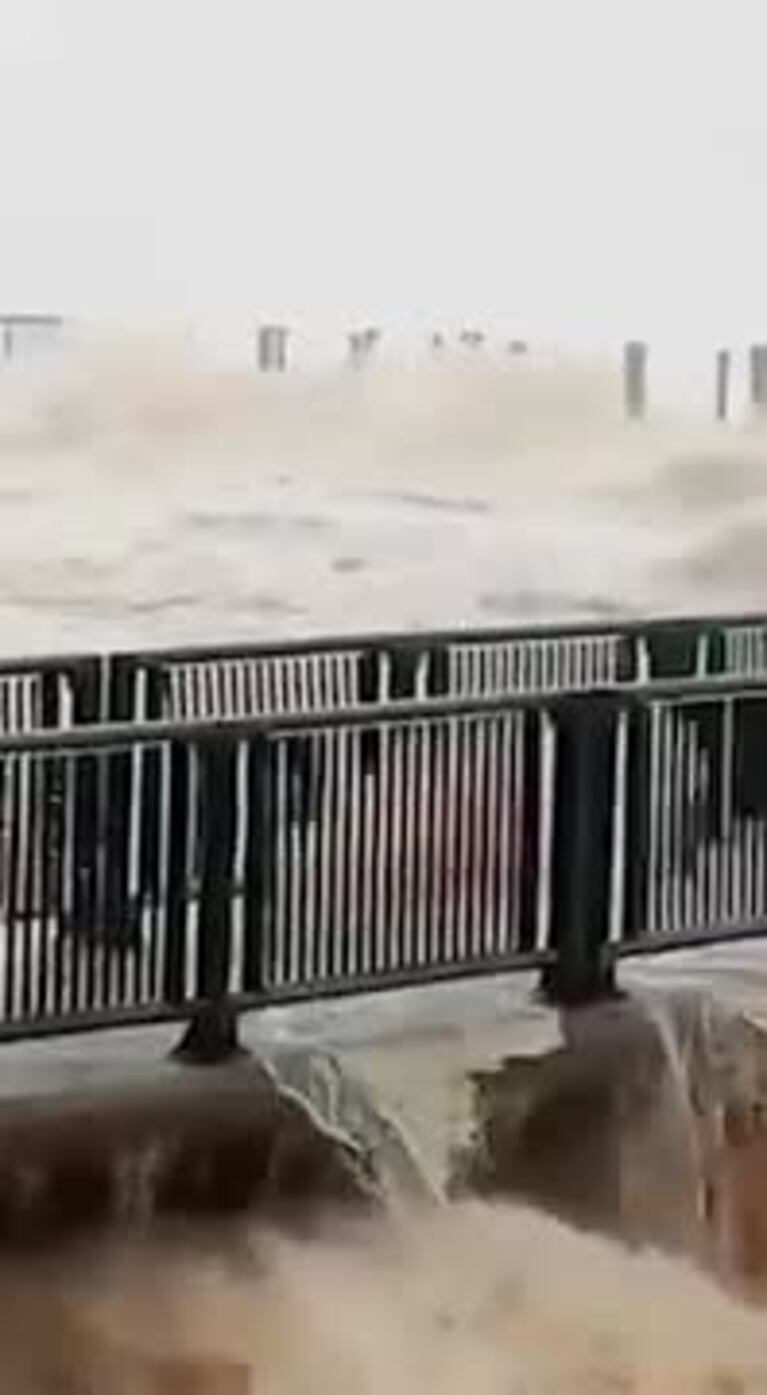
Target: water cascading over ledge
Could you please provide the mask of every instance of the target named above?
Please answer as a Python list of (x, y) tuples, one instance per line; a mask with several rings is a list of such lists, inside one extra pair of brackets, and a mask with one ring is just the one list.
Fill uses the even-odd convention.
[(273, 1074), (251, 1061), (205, 1074), (181, 1073), (152, 1084), (80, 1090), (5, 1103), (0, 1109), (0, 1252), (53, 1249), (94, 1237), (139, 1235), (173, 1225), (214, 1225), (245, 1217), (285, 1229), (304, 1228), (321, 1211), (379, 1211), (383, 1203), (383, 1189), (373, 1156), (321, 1118), (296, 1092), (282, 1087)]
[(472, 1073), (474, 1127), (470, 1139), (453, 1150), (447, 1189), (452, 1196), (514, 1197), (542, 1208), (579, 1227), (610, 1234), (632, 1245), (651, 1245), (690, 1256), (729, 1284), (759, 1299), (767, 1295), (767, 1189), (763, 1186), (767, 1156), (767, 1036), (752, 1022), (706, 994), (677, 991), (627, 998), (562, 1014), (563, 1044), (537, 1057), (507, 1057), (495, 1067)]
[[(688, 1256), (742, 1293), (763, 1298), (767, 1273), (767, 1208), (762, 1200), (765, 1145), (759, 1106), (767, 1085), (767, 1039), (737, 1012), (699, 992), (650, 992), (559, 1015), (561, 1043), (524, 1060), (501, 1052), (490, 1066), (470, 1028), (455, 1019), (470, 1075), (475, 1128), (467, 1147), (453, 1149), (443, 1194), (479, 1193), (480, 1205), (432, 1204), (440, 1191), (423, 1180), (375, 1090), (357, 1080), (352, 1058), (305, 1046), (265, 1050), (265, 1066), (247, 1058), (202, 1072), (176, 1067), (150, 1086), (76, 1092), (0, 1107), (0, 1357), (4, 1372), (95, 1370), (93, 1390), (114, 1388), (126, 1370), (156, 1381), (151, 1390), (244, 1395), (260, 1377), (282, 1393), (332, 1367), (373, 1359), (376, 1371), (401, 1350), (403, 1383), (368, 1387), (412, 1390), (413, 1373), (461, 1361), (474, 1365), (477, 1383), (435, 1388), (508, 1390), (512, 1371), (523, 1372), (530, 1389), (599, 1390), (599, 1362), (609, 1365), (612, 1378), (641, 1353), (663, 1374), (665, 1361), (680, 1360), (672, 1333), (656, 1344), (657, 1306), (686, 1300), (706, 1330), (686, 1341), (685, 1361), (703, 1370), (698, 1383), (651, 1386), (709, 1393), (752, 1388), (725, 1379), (750, 1367), (738, 1325), (749, 1317), (681, 1266), (632, 1258), (514, 1206), (486, 1209), (482, 1201), (527, 1201), (581, 1228)], [(561, 1365), (562, 1385), (535, 1385), (538, 1364), (556, 1359)], [(273, 1269), (271, 1240), (264, 1230), (291, 1234), (277, 1246), (288, 1267)], [(612, 1331), (613, 1304), (626, 1303), (628, 1336)], [(439, 1066), (439, 1033), (424, 1033), (423, 1049)], [(521, 1033), (511, 1010), (503, 1023), (510, 1050)], [(28, 1340), (34, 1324), (56, 1324), (43, 1344)], [(68, 1388), (19, 1382), (14, 1392)], [(404, 1216), (397, 1205), (403, 1195), (421, 1203)], [(487, 1385), (483, 1353), (501, 1383)], [(551, 1322), (551, 1341), (540, 1341), (540, 1322)], [(558, 1280), (549, 1311), (550, 1264)], [(396, 1015), (398, 1036), (407, 1030), (404, 1010)], [(429, 1080), (415, 1071), (418, 1097)]]
[[(355, 1051), (322, 1049), (318, 1043), (259, 1047), (260, 1055), (202, 1071), (168, 1064), (149, 1082), (84, 1085), (0, 1103), (0, 1255), (54, 1250), (94, 1238), (135, 1237), (203, 1225), (235, 1236), (253, 1225), (308, 1232), (346, 1214), (396, 1215), (403, 1205), (432, 1206), (465, 1196), (523, 1201), (584, 1229), (690, 1256), (729, 1285), (758, 1298), (767, 1295), (767, 1195), (762, 1183), (767, 1150), (767, 1036), (726, 1001), (697, 991), (652, 991), (567, 1011), (541, 1010), (552, 1027), (532, 1055), (521, 1047), (520, 1015), (509, 998), (491, 1051), (482, 1043), (483, 1023), (451, 1023), (458, 1040), (459, 1109), (454, 1112), (456, 1055), (439, 1029), (409, 1039), (404, 1015), (390, 1044), (375, 1047), (378, 1065), (371, 1069)], [(447, 1141), (434, 1150), (422, 1129)], [(407, 1107), (391, 1107), (398, 1093)]]

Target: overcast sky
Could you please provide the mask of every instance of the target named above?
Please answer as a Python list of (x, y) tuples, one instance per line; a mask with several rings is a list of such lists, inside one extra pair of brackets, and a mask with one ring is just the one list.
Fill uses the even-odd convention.
[(10, 308), (46, 308), (121, 319), (158, 315), (188, 317), (216, 334), (264, 313), (328, 330), (362, 318), (398, 325), (469, 317), (514, 330), (590, 340), (636, 332), (710, 338), (767, 333), (767, 4), (762, 0), (320, 0), (2, 0), (0, 15), (1, 303)]

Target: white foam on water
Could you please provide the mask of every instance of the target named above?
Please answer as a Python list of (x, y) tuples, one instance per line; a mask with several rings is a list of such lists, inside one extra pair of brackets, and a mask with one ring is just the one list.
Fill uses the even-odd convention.
[[(304, 1244), (253, 1237), (254, 1275), (207, 1255), (116, 1247), (79, 1269), (70, 1267), (63, 1289), (56, 1271), (29, 1276), (20, 1266), (0, 1278), (3, 1300), (0, 1338), (17, 1395), (38, 1395), (54, 1387), (26, 1374), (35, 1365), (25, 1357), (33, 1324), (47, 1337), (34, 1353), (38, 1371), (79, 1378), (82, 1389), (118, 1388), (131, 1395), (147, 1390), (280, 1395), (378, 1395), (419, 1395), (427, 1389), (453, 1395), (594, 1395), (620, 1391), (646, 1395), (755, 1395), (767, 1388), (767, 1328), (762, 1314), (738, 1305), (687, 1265), (650, 1253), (630, 1252), (522, 1209), (474, 1205), (425, 1212), (370, 1229), (337, 1231), (334, 1238)], [(208, 1377), (190, 1383), (198, 1362)]]
[(760, 607), (764, 590), (763, 530), (767, 519), (767, 439), (758, 423), (717, 430), (658, 407), (643, 427), (624, 423), (616, 365), (539, 354), (505, 359), (488, 354), (387, 360), (368, 373), (316, 368), (280, 376), (211, 366), (181, 337), (72, 341), (59, 357), (0, 378), (0, 647), (4, 652), (283, 636), (383, 627), (510, 623), (523, 620)]

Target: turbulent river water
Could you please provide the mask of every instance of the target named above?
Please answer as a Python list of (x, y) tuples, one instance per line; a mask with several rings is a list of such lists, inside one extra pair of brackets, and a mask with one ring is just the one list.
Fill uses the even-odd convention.
[(317, 370), (266, 376), (208, 365), (175, 341), (128, 341), (76, 346), (41, 367), (13, 370), (0, 381), (0, 644), (4, 652), (247, 638), (373, 628), (507, 622), (580, 616), (760, 607), (767, 564), (762, 541), (767, 509), (767, 437), (755, 421), (719, 430), (658, 408), (641, 428), (623, 422), (618, 372), (602, 365), (535, 356), (507, 359), (448, 355), (441, 362), (390, 363), (368, 373)]

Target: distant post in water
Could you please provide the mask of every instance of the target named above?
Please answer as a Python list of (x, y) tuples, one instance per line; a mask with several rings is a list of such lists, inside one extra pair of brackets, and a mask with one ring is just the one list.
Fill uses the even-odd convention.
[(749, 391), (751, 407), (757, 411), (764, 411), (767, 406), (767, 345), (763, 344), (751, 345), (749, 356)]
[(0, 353), (5, 364), (9, 364), (17, 358), (20, 352), (24, 358), (29, 351), (53, 346), (64, 330), (64, 321), (60, 316), (52, 314), (34, 314), (0, 314), (0, 339), (2, 347)]
[(257, 335), (257, 364), (260, 372), (284, 372), (287, 368), (287, 348), (289, 332), (284, 326), (265, 325), (259, 327)]
[(729, 396), (731, 372), (731, 354), (729, 350), (721, 349), (716, 353), (715, 370), (715, 419), (720, 422), (727, 422), (729, 414)]
[(527, 354), (529, 347), (527, 341), (520, 339), (512, 339), (507, 346), (507, 353), (513, 357), (520, 357)]
[(480, 331), (467, 329), (462, 331), (459, 337), (459, 341), (462, 347), (473, 351), (477, 351), (483, 348), (485, 343), (485, 335)]
[(627, 417), (631, 420), (639, 420), (645, 417), (647, 402), (647, 345), (640, 341), (629, 341), (624, 345), (623, 360), (624, 405)]
[(348, 337), (348, 362), (350, 367), (357, 370), (364, 368), (371, 360), (380, 341), (381, 335), (380, 330), (373, 328), (368, 328), (364, 330), (351, 332)]

